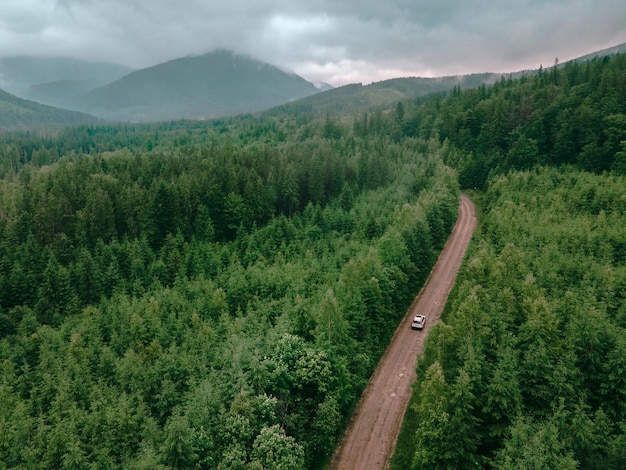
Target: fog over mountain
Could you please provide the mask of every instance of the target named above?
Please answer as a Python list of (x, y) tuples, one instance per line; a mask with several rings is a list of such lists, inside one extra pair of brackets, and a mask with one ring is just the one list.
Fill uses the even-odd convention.
[(283, 71), (269, 64), (225, 50), (218, 50), (201, 56), (185, 57), (134, 72), (114, 82), (70, 99), (62, 103), (63, 107), (88, 113), (105, 119), (124, 121), (153, 121), (185, 118), (192, 119), (206, 119), (260, 111), (320, 92), (318, 88), (298, 75)]
[(92, 116), (82, 113), (60, 109), (44, 105), (31, 101), (22, 99), (0, 89), (0, 131), (25, 130), (29, 130), (41, 128), (59, 128), (68, 126), (89, 125), (98, 124), (102, 122)]
[[(328, 84), (313, 84), (295, 74), (247, 56), (224, 50), (217, 50), (209, 54), (185, 57), (127, 74), (120, 79), (102, 86), (99, 79), (65, 79), (32, 85), (20, 93), (21, 99), (6, 92), (0, 100), (1, 128), (19, 128), (95, 122), (91, 115), (107, 120), (136, 122), (181, 119), (209, 119), (262, 111), (275, 108), (274, 112), (288, 112), (343, 113), (370, 110), (433, 93), (451, 90), (455, 86), (469, 88), (498, 81), (503, 74), (485, 73), (440, 77), (406, 77), (381, 81), (364, 86), (358, 83), (332, 89)], [(21, 58), (4, 60), (13, 66), (8, 77), (20, 77), (25, 84), (60, 76), (72, 76), (69, 72), (79, 70), (73, 76), (80, 77), (93, 73), (94, 64), (67, 59)], [(579, 61), (626, 52), (625, 43), (574, 59)], [(128, 70), (113, 64), (99, 64), (95, 67), (118, 75)], [(65, 114), (48, 106), (40, 106), (32, 101), (83, 112), (77, 115)], [(525, 70), (505, 75), (533, 74), (537, 71)], [(72, 64), (69, 71), (60, 66)]]
[(486, 72), (502, 73), (551, 65), (556, 58), (564, 61), (626, 41), (626, 3), (622, 0), (558, 0), (499, 2), (484, 0), (357, 0), (290, 0), (188, 0), (181, 2), (166, 0), (97, 0), (14, 0), (3, 3), (0, 12), (0, 57), (23, 55), (79, 57), (83, 59), (122, 63), (134, 69), (144, 68), (193, 53), (203, 53), (219, 48), (238, 51), (295, 72), (308, 80), (338, 86), (350, 83), (368, 83), (396, 77), (413, 76), (431, 77)]
[(68, 57), (17, 56), (0, 58), (0, 88), (10, 93), (25, 97), (31, 91), (31, 87), (39, 87), (60, 82), (90, 83), (90, 87), (94, 88), (116, 80), (133, 71), (132, 68), (115, 63), (103, 62), (97, 62)]

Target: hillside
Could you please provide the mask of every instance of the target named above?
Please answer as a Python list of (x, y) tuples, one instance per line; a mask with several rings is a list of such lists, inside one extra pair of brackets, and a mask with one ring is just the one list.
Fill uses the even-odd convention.
[(620, 55), (587, 61), (570, 61), (562, 67), (551, 67), (531, 76), (524, 76), (517, 80), (503, 78), (491, 87), (481, 87), (451, 94), (438, 102), (432, 102), (417, 106), (407, 104), (401, 124), (403, 133), (413, 136), (430, 136), (435, 134), (455, 147), (459, 153), (449, 164), (455, 165), (459, 171), (461, 185), (468, 188), (484, 188), (488, 175), (495, 170), (504, 173), (510, 169), (527, 169), (537, 165), (559, 165), (572, 164), (591, 172), (614, 171), (623, 173), (626, 168), (625, 150), (626, 140), (626, 55)]
[[(336, 88), (280, 106), (272, 110), (272, 114), (288, 114), (305, 112), (319, 115), (332, 114), (351, 114), (372, 111), (393, 105), (400, 101), (412, 100), (432, 94), (451, 91), (455, 88), (462, 89), (476, 88), (482, 85), (493, 85), (504, 76), (508, 78), (519, 78), (538, 74), (542, 68), (531, 70), (515, 71), (505, 74), (484, 72), (465, 75), (437, 77), (409, 77), (395, 78), (372, 83), (368, 85), (356, 84), (351, 84)], [(564, 67), (569, 63), (590, 61), (595, 58), (610, 56), (626, 51), (626, 43), (605, 49), (559, 64), (560, 69)]]
[(626, 42), (618, 45), (588, 54), (582, 56), (575, 59), (573, 61), (581, 62), (588, 61), (593, 59), (597, 57), (601, 57), (612, 56), (618, 54), (622, 54), (626, 52)]
[(350, 84), (327, 91), (284, 105), (271, 111), (276, 114), (285, 113), (311, 112), (320, 115), (328, 113), (341, 114), (348, 114), (374, 110), (394, 104), (399, 101), (410, 100), (434, 93), (448, 91), (457, 86), (464, 88), (473, 88), (483, 84), (494, 84), (502, 75), (490, 73), (482, 73), (459, 76), (453, 76), (432, 78), (416, 77), (396, 78), (373, 83), (365, 86), (361, 84)]
[(317, 93), (318, 89), (313, 84), (294, 74), (286, 73), (271, 65), (227, 51), (220, 50), (200, 56), (180, 58), (132, 73), (115, 82), (82, 95), (66, 102), (66, 107), (95, 115), (106, 119), (124, 121), (154, 121), (184, 118), (197, 119), (207, 119), (260, 111), (297, 99)]
[(45, 127), (58, 127), (93, 124), (99, 122), (99, 120), (86, 114), (77, 112), (60, 109), (19, 98), (0, 89), (0, 131), (13, 130), (21, 130)]

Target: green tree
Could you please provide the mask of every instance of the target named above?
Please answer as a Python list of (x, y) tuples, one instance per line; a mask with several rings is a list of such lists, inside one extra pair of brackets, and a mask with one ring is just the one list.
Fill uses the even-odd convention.
[(284, 430), (278, 425), (263, 428), (254, 441), (251, 453), (251, 467), (260, 470), (267, 470), (271, 469), (282, 470), (298, 470), (304, 467), (304, 452), (302, 448), (292, 437), (286, 436)]
[(512, 347), (504, 346), (497, 353), (497, 362), (493, 370), (493, 374), (487, 385), (487, 396), (484, 411), (490, 418), (492, 422), (490, 433), (491, 437), (499, 440), (510, 423), (511, 418), (521, 415), (522, 409), (522, 395), (518, 376), (519, 372), (519, 365), (516, 352)]
[(600, 392), (603, 397), (603, 402), (607, 415), (611, 417), (617, 422), (622, 422), (626, 416), (626, 341), (622, 330), (621, 329), (615, 347), (609, 353), (605, 363), (602, 364), (604, 380), (600, 385)]
[(419, 388), (419, 398), (416, 407), (416, 414), (419, 418), (419, 422), (415, 436), (416, 451), (412, 463), (412, 469), (431, 468), (447, 468), (446, 464), (440, 449), (446, 448), (446, 432), (450, 418), (447, 408), (447, 402), (448, 392), (444, 375), (440, 363), (436, 362), (428, 368), (425, 377)]
[(342, 417), (338, 402), (333, 396), (327, 396), (318, 406), (311, 428), (312, 429), (311, 442), (310, 447), (314, 454), (310, 459), (314, 462), (322, 460), (332, 453), (337, 439), (337, 432), (341, 429)]
[(511, 429), (511, 434), (504, 447), (497, 455), (495, 461), (495, 468), (503, 470), (516, 469), (544, 469), (565, 470), (578, 468), (578, 463), (575, 459), (572, 452), (567, 448), (563, 439), (553, 418), (542, 422), (535, 422), (530, 418), (521, 417), (516, 420)]
[(42, 275), (42, 283), (39, 288), (39, 301), (37, 305), (38, 318), (41, 323), (57, 324), (61, 322), (62, 316), (69, 313), (73, 313), (77, 303), (77, 298), (72, 287), (70, 274), (67, 269), (59, 264), (54, 256), (50, 256), (48, 263)]
[(193, 432), (190, 427), (186, 417), (179, 415), (173, 415), (168, 421), (165, 427), (165, 440), (163, 444), (163, 451), (165, 463), (173, 468), (180, 469), (189, 468), (194, 465), (197, 457), (194, 451), (192, 440)]
[(316, 337), (321, 341), (327, 341), (336, 348), (346, 348), (349, 342), (348, 337), (347, 323), (344, 318), (333, 291), (329, 288), (324, 295), (319, 305), (319, 310), (317, 315)]

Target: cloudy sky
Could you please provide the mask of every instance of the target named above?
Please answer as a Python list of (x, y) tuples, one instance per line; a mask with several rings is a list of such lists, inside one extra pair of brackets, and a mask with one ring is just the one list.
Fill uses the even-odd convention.
[(183, 56), (224, 48), (243, 53), (295, 72), (312, 81), (324, 81), (336, 86), (356, 82), (368, 83), (398, 76), (438, 76), (479, 72), (503, 73), (553, 64), (557, 57), (561, 62), (598, 50), (626, 42), (626, 1), (622, 0), (0, 0), (0, 57), (23, 55), (68, 56), (101, 61), (109, 61), (140, 68)]

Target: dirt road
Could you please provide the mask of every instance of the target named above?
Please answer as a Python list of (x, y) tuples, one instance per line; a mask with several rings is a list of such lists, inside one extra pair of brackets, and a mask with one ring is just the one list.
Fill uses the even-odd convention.
[[(416, 358), (423, 353), (424, 340), (430, 327), (438, 321), (453, 284), (476, 225), (475, 209), (472, 203), (466, 196), (461, 196), (457, 222), (427, 282), (413, 303), (394, 335), (390, 344), (368, 384), (358, 405), (353, 419), (331, 461), (329, 470), (371, 470), (388, 468), (389, 463), (411, 392), (411, 385), (415, 379)], [(410, 320), (416, 312), (427, 316), (427, 321), (424, 329), (420, 331), (410, 329)]]

